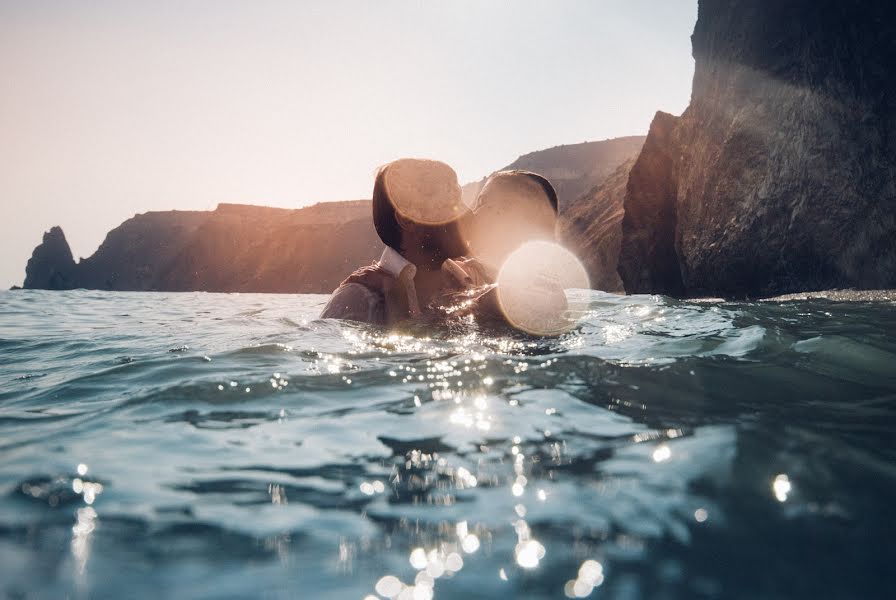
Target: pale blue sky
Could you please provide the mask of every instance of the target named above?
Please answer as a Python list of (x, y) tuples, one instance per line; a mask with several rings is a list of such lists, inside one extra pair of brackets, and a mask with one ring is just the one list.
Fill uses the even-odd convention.
[(368, 197), (376, 166), (403, 155), (436, 158), (452, 164), (463, 182), (476, 179), (527, 152), (566, 143), (645, 133), (656, 109), (678, 114), (688, 105), (693, 69), (689, 39), (696, 17), (696, 0), (622, 0), (244, 1), (0, 1), (0, 287), (23, 282), (25, 262), (47, 228), (61, 224), (77, 257), (92, 254), (107, 231), (135, 213), (163, 209), (210, 209), (222, 201), (298, 207), (319, 201)]

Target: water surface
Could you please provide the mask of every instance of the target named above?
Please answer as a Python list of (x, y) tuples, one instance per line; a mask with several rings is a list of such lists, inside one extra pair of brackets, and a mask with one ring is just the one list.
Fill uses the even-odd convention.
[(581, 327), (557, 340), (538, 340), (459, 326), (440, 334), (391, 335), (357, 324), (315, 320), (326, 296), (16, 291), (0, 293), (0, 592), (11, 598), (440, 598), (881, 598), (893, 596), (892, 567), (896, 554), (896, 303), (819, 300), (755, 303), (685, 302), (654, 296), (621, 297), (594, 292)]

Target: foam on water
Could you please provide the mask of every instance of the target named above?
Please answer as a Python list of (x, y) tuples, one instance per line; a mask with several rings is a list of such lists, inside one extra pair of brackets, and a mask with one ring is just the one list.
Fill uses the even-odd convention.
[(684, 302), (658, 297), (579, 292), (588, 308), (579, 327), (560, 338), (542, 340), (459, 325), (446, 332), (415, 331), (393, 336), (363, 325), (316, 320), (325, 296), (118, 293), (17, 291), (0, 294), (0, 590), (9, 597), (540, 598), (599, 596), (619, 598), (887, 597), (894, 591), (890, 576), (896, 483), (896, 303), (816, 300), (763, 303)]

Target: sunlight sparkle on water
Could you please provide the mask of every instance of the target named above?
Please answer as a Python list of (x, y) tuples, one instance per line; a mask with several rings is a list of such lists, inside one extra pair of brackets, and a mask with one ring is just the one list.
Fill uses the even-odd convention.
[(772, 488), (776, 499), (780, 502), (785, 502), (788, 498), (789, 493), (792, 491), (792, 485), (787, 474), (778, 474), (773, 481)]
[(423, 548), (418, 547), (413, 550), (410, 555), (409, 560), (410, 564), (416, 569), (420, 570), (425, 568), (427, 564), (427, 559), (426, 554)]
[(658, 463), (663, 462), (667, 460), (671, 457), (671, 450), (668, 445), (662, 444), (656, 448), (652, 454), (653, 461)]
[(362, 482), (359, 486), (360, 491), (364, 494), (369, 496), (373, 495), (377, 493), (383, 493), (385, 490), (385, 485), (382, 481), (376, 480), (372, 482)]
[(568, 581), (564, 587), (564, 592), (567, 597), (574, 598), (580, 598), (589, 596), (592, 592), (594, 588), (599, 586), (604, 582), (603, 567), (601, 563), (592, 559), (583, 562), (579, 569), (577, 579)]
[(471, 554), (477, 551), (480, 546), (480, 542), (478, 538), (475, 534), (468, 534), (462, 541), (462, 547), (465, 553)]
[(523, 542), (518, 543), (515, 549), (515, 555), (517, 563), (522, 567), (528, 569), (533, 569), (537, 567), (540, 561), (545, 555), (545, 547), (536, 540), (528, 540)]
[(453, 572), (456, 572), (462, 569), (464, 564), (461, 555), (455, 552), (452, 552), (446, 557), (445, 562), (446, 569)]
[(375, 586), (375, 589), (378, 594), (385, 597), (390, 598), (396, 597), (401, 592), (402, 584), (400, 580), (396, 577), (391, 575), (387, 575), (378, 580)]

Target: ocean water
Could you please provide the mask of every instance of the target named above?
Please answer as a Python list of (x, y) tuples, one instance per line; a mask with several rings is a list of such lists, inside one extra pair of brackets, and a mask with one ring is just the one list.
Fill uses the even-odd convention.
[(458, 325), (449, 331), (392, 335), (358, 324), (316, 320), (326, 296), (16, 291), (0, 293), (0, 595), (10, 598), (510, 598), (888, 598), (896, 592), (896, 303), (813, 300), (751, 303), (687, 302), (654, 296), (621, 297), (591, 292), (581, 326), (559, 339), (541, 340)]

